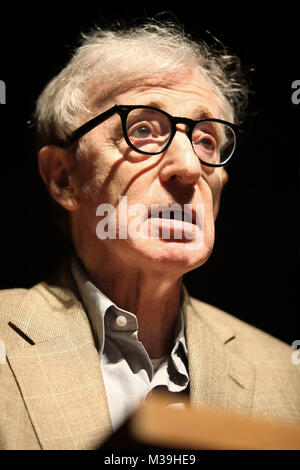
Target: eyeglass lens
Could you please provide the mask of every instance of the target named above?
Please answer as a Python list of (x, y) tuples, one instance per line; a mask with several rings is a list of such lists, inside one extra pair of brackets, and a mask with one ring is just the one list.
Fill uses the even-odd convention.
[[(131, 111), (127, 116), (126, 127), (128, 138), (133, 147), (142, 152), (153, 154), (162, 152), (168, 144), (172, 133), (172, 127), (171, 122), (167, 116), (157, 110), (153, 110), (145, 108), (139, 108)], [(199, 159), (207, 163), (216, 164), (222, 163), (228, 160), (233, 153), (235, 146), (235, 135), (232, 129), (225, 124), (211, 121), (203, 121), (195, 124), (192, 134), (193, 147), (195, 152)]]

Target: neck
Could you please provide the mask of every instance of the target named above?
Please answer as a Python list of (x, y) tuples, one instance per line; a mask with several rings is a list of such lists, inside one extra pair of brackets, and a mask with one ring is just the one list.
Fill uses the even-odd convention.
[(128, 269), (126, 265), (121, 266), (120, 263), (117, 267), (114, 263), (100, 263), (80, 257), (83, 265), (92, 282), (109, 298), (120, 308), (132, 312), (137, 316), (138, 326), (138, 336), (151, 358), (157, 358), (168, 355), (173, 347), (174, 341), (175, 326), (180, 305), (180, 298), (182, 277), (171, 279), (163, 273)]

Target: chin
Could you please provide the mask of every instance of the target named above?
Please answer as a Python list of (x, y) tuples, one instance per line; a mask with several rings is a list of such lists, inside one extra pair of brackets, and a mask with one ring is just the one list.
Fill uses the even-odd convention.
[(211, 243), (190, 241), (189, 242), (168, 240), (143, 240), (139, 239), (132, 242), (131, 247), (132, 257), (135, 261), (136, 265), (146, 266), (147, 271), (158, 271), (162, 273), (169, 273), (177, 277), (181, 276), (186, 273), (203, 265), (209, 258), (212, 252), (213, 244), (213, 240)]

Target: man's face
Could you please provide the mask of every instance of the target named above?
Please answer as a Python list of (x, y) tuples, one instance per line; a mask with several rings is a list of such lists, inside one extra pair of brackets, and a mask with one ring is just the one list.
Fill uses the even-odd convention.
[[(141, 272), (170, 273), (171, 276), (178, 276), (205, 263), (212, 251), (214, 240), (214, 221), (218, 212), (221, 190), (226, 174), (222, 168), (212, 168), (202, 165), (194, 152), (190, 141), (185, 133), (185, 124), (178, 124), (177, 132), (169, 148), (160, 155), (143, 155), (132, 150), (124, 140), (120, 117), (115, 115), (91, 131), (82, 138), (83, 151), (73, 168), (71, 179), (80, 203), (79, 209), (72, 213), (73, 222), (81, 233), (80, 238), (86, 245), (86, 250), (110, 264), (125, 265)], [(175, 80), (160, 82), (150, 79), (137, 86), (106, 100), (97, 110), (98, 114), (116, 104), (127, 105), (147, 105), (161, 109), (172, 115), (198, 119), (209, 113), (212, 117), (221, 118), (218, 101), (215, 94), (206, 80), (197, 71), (189, 71)], [(97, 225), (107, 213), (98, 209), (104, 204), (109, 204), (115, 209), (116, 235), (100, 240), (96, 232)], [(159, 210), (163, 207), (170, 207), (175, 204), (193, 215), (193, 223), (167, 220), (167, 213)], [(92, 103), (98, 102), (94, 87)], [(134, 213), (130, 210), (137, 207), (138, 203), (142, 209)], [(125, 223), (136, 231), (126, 230)], [(126, 197), (120, 205), (120, 196)], [(119, 227), (123, 238), (119, 239)], [(182, 214), (182, 219), (188, 217)]]

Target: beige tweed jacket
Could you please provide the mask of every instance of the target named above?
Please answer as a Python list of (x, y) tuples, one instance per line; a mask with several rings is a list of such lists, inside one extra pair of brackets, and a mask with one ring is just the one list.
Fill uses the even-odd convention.
[[(95, 449), (110, 435), (111, 429), (109, 413), (99, 360), (90, 325), (69, 272), (65, 270), (55, 281), (42, 282), (30, 289), (15, 289), (2, 291), (0, 295), (0, 339), (6, 350), (6, 360), (2, 356), (0, 366), (0, 449)], [(191, 298), (185, 293), (183, 306), (186, 330), (189, 364), (191, 400), (194, 405), (204, 404), (252, 416), (259, 415), (270, 420), (274, 418), (290, 422), (300, 422), (300, 365), (295, 365), (291, 360), (293, 349), (284, 343), (216, 308)], [(7, 324), (11, 321), (36, 344), (31, 344)]]

